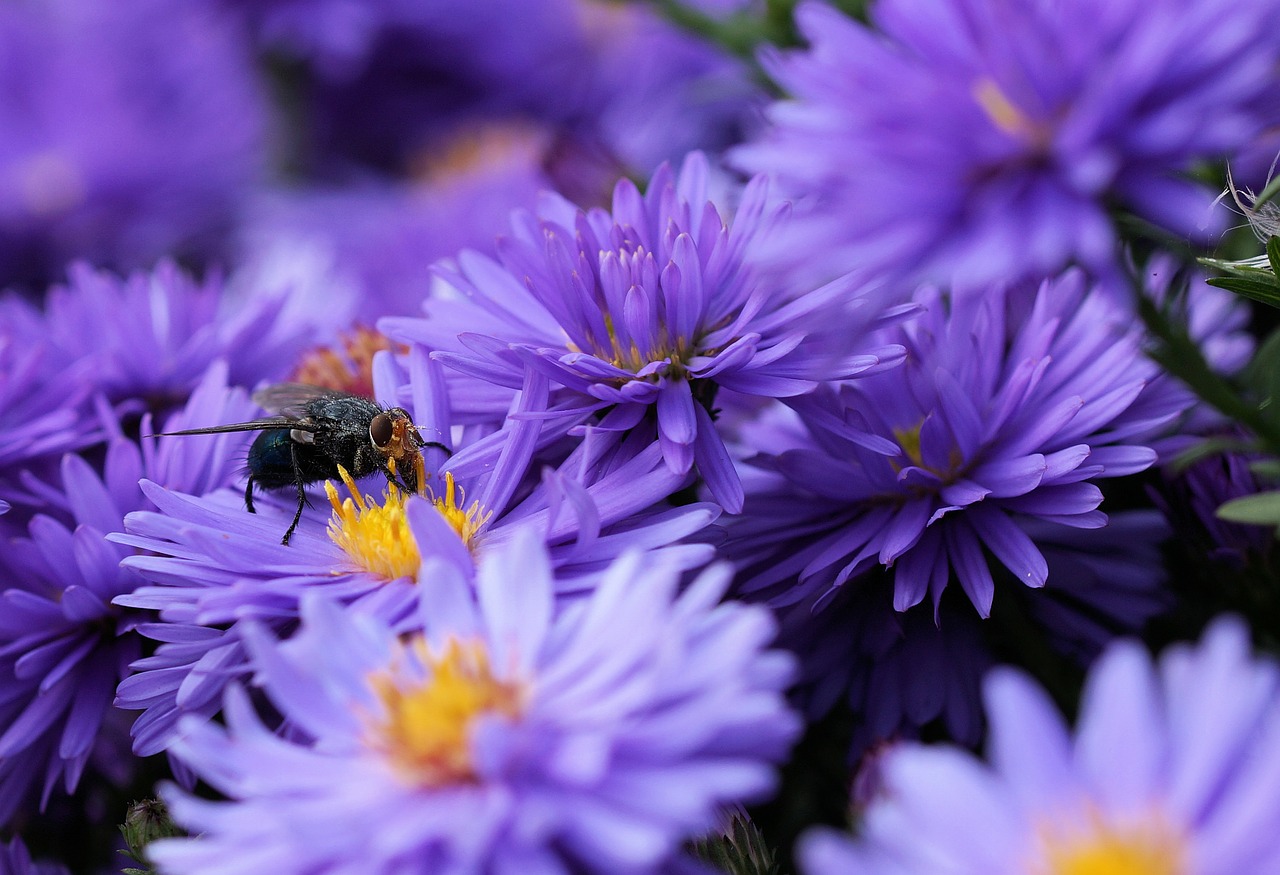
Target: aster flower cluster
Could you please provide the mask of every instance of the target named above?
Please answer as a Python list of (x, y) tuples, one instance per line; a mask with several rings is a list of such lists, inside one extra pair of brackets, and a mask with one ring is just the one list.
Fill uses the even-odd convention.
[[(1280, 239), (1269, 262), (1228, 262), (1255, 248), (1217, 194), (1238, 159), (1251, 169), (1280, 122), (1280, 1), (879, 0), (866, 8), (739, 2), (205, 0), (179, 5), (59, 0), (0, 9), (0, 281), (0, 870), (134, 875), (775, 872), (1262, 873), (1280, 866), (1273, 824), (1280, 821), (1280, 570), (1270, 546), (1280, 526), (1274, 339), (1253, 309), (1280, 302)], [(1240, 295), (1207, 284), (1203, 267), (1226, 266)], [(1259, 222), (1268, 195), (1235, 197)], [(121, 821), (132, 864), (113, 859)]]

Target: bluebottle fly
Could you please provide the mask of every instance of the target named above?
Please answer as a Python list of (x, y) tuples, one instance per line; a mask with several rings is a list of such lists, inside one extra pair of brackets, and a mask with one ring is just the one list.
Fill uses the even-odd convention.
[(296, 512), (280, 543), (287, 545), (298, 525), (306, 502), (305, 485), (339, 477), (339, 464), (355, 479), (381, 471), (391, 484), (411, 494), (418, 490), (422, 448), (433, 447), (450, 452), (443, 444), (423, 439), (407, 411), (400, 407), (385, 408), (365, 397), (305, 384), (287, 383), (267, 387), (255, 393), (252, 400), (275, 415), (243, 422), (158, 433), (168, 435), (196, 435), (260, 430), (249, 450), (245, 505), (254, 514), (253, 485), (272, 490), (296, 487), (298, 500)]

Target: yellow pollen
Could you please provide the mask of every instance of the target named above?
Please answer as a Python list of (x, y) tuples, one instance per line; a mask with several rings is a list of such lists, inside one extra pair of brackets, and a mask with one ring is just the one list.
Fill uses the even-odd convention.
[(338, 491), (331, 481), (326, 481), (325, 487), (333, 512), (328, 529), (329, 536), (355, 563), (369, 572), (389, 580), (406, 577), (416, 578), (421, 561), (419, 551), (405, 514), (406, 495), (388, 485), (381, 504), (370, 496), (363, 496), (345, 468), (339, 466), (339, 473), (350, 495), (347, 499), (340, 499)]
[(1011, 136), (1034, 142), (1044, 139), (1044, 131), (1010, 100), (995, 82), (989, 78), (984, 77), (973, 86), (972, 95), (998, 129)]
[[(654, 344), (643, 350), (631, 339), (624, 346), (616, 331), (613, 315), (605, 310), (603, 317), (609, 344), (606, 348), (602, 343), (595, 343), (592, 353), (621, 369), (637, 372), (652, 362), (668, 359), (670, 364), (665, 373), (666, 378), (683, 378), (687, 376), (686, 362), (700, 352), (707, 355), (713, 355), (717, 350), (710, 349), (698, 350), (695, 340), (680, 337), (670, 338), (664, 325), (660, 328)], [(644, 248), (639, 248), (636, 255), (623, 257), (644, 258)], [(570, 342), (567, 347), (574, 351), (583, 351)], [(655, 375), (648, 378), (655, 381), (660, 378)]]
[[(893, 435), (906, 456), (912, 464), (918, 467), (924, 467), (920, 445), (920, 434), (921, 424), (909, 429), (897, 428), (893, 429)], [(894, 466), (900, 469), (901, 466)]]
[(1066, 833), (1060, 827), (1043, 830), (1041, 844), (1043, 855), (1039, 864), (1031, 869), (1032, 875), (1187, 875), (1183, 840), (1177, 832), (1158, 819), (1122, 827), (1104, 823), (1096, 813), (1090, 816), (1087, 827)]
[(386, 753), (392, 762), (416, 785), (433, 787), (475, 780), (470, 747), (471, 728), (478, 717), (493, 716), (514, 720), (521, 715), (526, 693), (521, 685), (493, 677), (485, 647), (480, 641), (460, 642), (450, 638), (442, 654), (433, 655), (420, 637), (410, 645), (427, 671), (427, 678), (406, 683), (388, 674), (376, 674), (369, 679), (383, 706), (382, 718), (373, 722), (372, 746)]
[(373, 359), (377, 352), (384, 350), (407, 352), (407, 346), (395, 344), (375, 330), (362, 325), (356, 325), (351, 330), (343, 332), (338, 341), (340, 347), (318, 347), (305, 354), (291, 376), (291, 381), (328, 388), (372, 399), (374, 395), (372, 372)]
[(465, 545), (470, 549), (474, 537), (491, 516), (493, 512), (484, 512), (479, 502), (475, 500), (468, 509), (463, 510), (461, 505), (465, 502), (465, 497), (456, 485), (451, 472), (445, 472), (445, 493), (443, 497), (437, 496), (433, 497), (433, 504), (450, 525), (454, 528)]
[(965, 461), (958, 448), (952, 447), (948, 454), (946, 467), (933, 467), (924, 462), (921, 446), (921, 431), (924, 421), (911, 428), (893, 428), (893, 435), (906, 457), (905, 461), (890, 458), (889, 463), (897, 473), (909, 465), (930, 471), (944, 481), (949, 482), (961, 475), (965, 467)]

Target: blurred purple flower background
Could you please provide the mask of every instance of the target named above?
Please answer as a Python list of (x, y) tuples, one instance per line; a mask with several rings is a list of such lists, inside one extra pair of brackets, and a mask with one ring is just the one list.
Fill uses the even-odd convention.
[(1275, 868), (1280, 567), (1272, 545), (1280, 528), (1279, 279), (1237, 209), (1257, 226), (1280, 127), (1280, 0), (189, 0), (13, 0), (0, 6), (0, 844), (0, 874), (154, 875), (481, 872), (769, 873), (846, 871), (1196, 874)]

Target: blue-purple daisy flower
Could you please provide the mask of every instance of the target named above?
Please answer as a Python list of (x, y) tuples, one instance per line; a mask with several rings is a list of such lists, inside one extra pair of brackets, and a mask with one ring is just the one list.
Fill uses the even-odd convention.
[(1167, 470), (1152, 494), (1153, 501), (1168, 518), (1183, 544), (1193, 555), (1204, 558), (1226, 570), (1239, 571), (1267, 558), (1275, 548), (1276, 539), (1270, 526), (1228, 522), (1218, 516), (1218, 509), (1228, 501), (1261, 493), (1271, 487), (1254, 469), (1263, 457), (1239, 452), (1222, 452), (1198, 460), (1182, 469)]
[(771, 108), (772, 127), (760, 141), (740, 149), (736, 160), (750, 172), (774, 172), (787, 193), (810, 201), (775, 247), (779, 256), (832, 271), (856, 266), (942, 280), (996, 281), (1054, 273), (1075, 260), (1105, 270), (1116, 264), (1116, 235), (1107, 211), (1114, 203), (1180, 235), (1205, 237), (1213, 195), (1185, 176), (1195, 163), (1232, 155), (1280, 119), (1275, 83), (1280, 7), (1271, 2), (1243, 3), (1228, 0), (1066, 0), (1062, 2), (881, 0), (870, 8), (873, 30), (820, 3), (805, 3), (796, 16), (809, 49), (766, 58), (769, 71), (792, 97)]
[(88, 400), (91, 393), (86, 366), (66, 363), (41, 332), (32, 333), (26, 305), (16, 299), (0, 299), (0, 497), (15, 501), (24, 491), (20, 485), (20, 472), (40, 463), (55, 460), (64, 453), (101, 441), (103, 432), (90, 413)]
[[(126, 533), (111, 538), (140, 552), (124, 562), (147, 582), (119, 599), (119, 604), (158, 611), (163, 622), (142, 627), (142, 633), (162, 643), (119, 688), (118, 706), (143, 711), (134, 726), (135, 748), (142, 756), (164, 749), (183, 713), (213, 714), (226, 683), (252, 670), (236, 624), (247, 617), (267, 621), (282, 635), (294, 629), (302, 595), (315, 591), (394, 622), (410, 608), (423, 584), (422, 564), (433, 557), (450, 563), (465, 575), (474, 574), (474, 560), (523, 532), (534, 531), (548, 544), (563, 597), (590, 591), (607, 565), (625, 549), (657, 550), (682, 567), (693, 568), (708, 562), (713, 548), (707, 543), (681, 543), (714, 521), (719, 509), (705, 502), (670, 508), (663, 500), (689, 479), (669, 471), (656, 445), (623, 444), (598, 454), (590, 441), (580, 442), (558, 467), (539, 472), (530, 465), (547, 434), (540, 421), (519, 416), (545, 406), (546, 380), (532, 373), (506, 429), (453, 427), (441, 366), (418, 351), (409, 356), (409, 381), (386, 353), (375, 358), (375, 381), (382, 395), (408, 408), (424, 438), (450, 441), (457, 451), (426, 450), (422, 495), (405, 496), (377, 476), (380, 498), (353, 481), (325, 486), (331, 513), (305, 512), (287, 547), (280, 539), (296, 508), (293, 496), (262, 496), (253, 515), (245, 512), (240, 488), (195, 497), (145, 481), (141, 489), (159, 510), (130, 514)], [(204, 442), (213, 436), (184, 436), (163, 439)]]
[(228, 692), (226, 730), (196, 719), (185, 723), (176, 752), (230, 802), (211, 802), (171, 790), (167, 795), (174, 817), (200, 838), (157, 842), (148, 851), (167, 872), (220, 872), (232, 858), (238, 867), (290, 873), (359, 869), (364, 872), (443, 871), (651, 872), (679, 851), (680, 841), (713, 827), (721, 804), (758, 799), (774, 786), (773, 769), (800, 728), (781, 695), (792, 668), (785, 654), (767, 650), (774, 622), (764, 610), (731, 602), (718, 605), (730, 574), (724, 567), (706, 572), (678, 596), (680, 569), (633, 553), (612, 565), (594, 595), (558, 611), (550, 561), (536, 538), (524, 538), (484, 557), (474, 584), (445, 563), (429, 563), (414, 633), (375, 622), (320, 598), (303, 601), (303, 631), (284, 644), (256, 623), (245, 630), (263, 689), (296, 734), (288, 741), (267, 731), (239, 686)]
[(811, 718), (817, 718), (842, 706), (853, 715), (851, 755), (856, 760), (888, 741), (918, 738), (926, 728), (965, 745), (977, 744), (984, 725), (979, 705), (981, 677), (998, 659), (987, 632), (1006, 633), (1011, 625), (1045, 642), (1055, 652), (1084, 667), (1116, 637), (1141, 632), (1145, 624), (1170, 606), (1161, 549), (1169, 528), (1154, 510), (1117, 513), (1103, 529), (1084, 530), (1044, 524), (1028, 529), (1050, 567), (1051, 584), (1018, 602), (993, 631), (959, 596), (944, 596), (936, 609), (922, 604), (904, 611), (894, 611), (892, 576), (874, 573), (846, 583), (835, 596), (817, 595), (779, 611), (781, 644), (796, 653), (800, 666), (793, 698)]
[[(600, 202), (617, 176), (642, 175), (664, 160), (675, 160), (692, 149), (720, 150), (742, 139), (745, 129), (757, 122), (765, 97), (746, 64), (711, 41), (689, 33), (646, 5), (576, 0), (487, 0), (481, 4), (444, 0), (425, 3), (412, 0), (222, 0), (245, 17), (253, 34), (275, 54), (294, 58), (293, 72), (307, 87), (296, 89), (304, 107), (304, 147), (294, 159), (328, 179), (361, 178), (373, 167), (394, 179), (433, 177), (461, 133), (480, 125), (528, 124), (549, 133), (543, 157), (559, 192), (592, 205)], [(565, 184), (582, 180), (585, 164), (609, 170), (607, 177), (588, 170), (589, 186)]]
[[(113, 599), (133, 591), (144, 579), (120, 563), (131, 551), (105, 537), (122, 529), (126, 513), (148, 506), (138, 482), (144, 475), (199, 494), (226, 484), (236, 459), (235, 442), (224, 441), (212, 449), (216, 455), (201, 455), (199, 447), (164, 446), (144, 451), (118, 435), (109, 443), (101, 476), (80, 456), (66, 455), (61, 462), (61, 486), (31, 484), (44, 510), (31, 519), (24, 536), (10, 540), (0, 557), (2, 580), (0, 619), (0, 822), (8, 821), (36, 790), (42, 807), (59, 784), (71, 793), (114, 729), (105, 724), (116, 689), (142, 651), (136, 629), (145, 616), (112, 603)], [(193, 395), (186, 416), (238, 415), (249, 403), (244, 391), (227, 392), (225, 367), (212, 369)]]
[(79, 456), (66, 455), (61, 468), (64, 489), (75, 519), (74, 529), (43, 513), (30, 520), (26, 537), (10, 540), (0, 559), (4, 582), (0, 620), (0, 822), (7, 822), (19, 811), (43, 807), (59, 784), (68, 793), (75, 789), (93, 754), (117, 685), (140, 652), (140, 639), (132, 630), (140, 616), (111, 605), (113, 597), (130, 591), (142, 581), (119, 564), (128, 550), (104, 541), (104, 535), (121, 527), (124, 514), (140, 496), (137, 489), (138, 459), (126, 442), (114, 442), (107, 457), (107, 477), (126, 492), (131, 479), (133, 495), (117, 495)]
[(41, 311), (12, 296), (6, 301), (5, 317), (27, 336), (44, 338), (47, 359), (78, 366), (78, 383), (89, 385), (112, 401), (166, 414), (181, 406), (215, 360), (226, 360), (231, 382), (251, 386), (263, 379), (285, 377), (300, 352), (316, 340), (317, 324), (289, 310), (289, 289), (279, 289), (245, 299), (228, 294), (221, 279), (213, 275), (199, 282), (168, 260), (150, 269), (123, 277), (82, 264), (71, 265), (67, 284), (50, 288)]
[(894, 606), (901, 611), (929, 597), (936, 606), (953, 575), (983, 617), (990, 612), (995, 584), (984, 554), (988, 552), (1026, 586), (1041, 587), (1048, 578), (1048, 564), (1022, 521), (1039, 520), (1082, 529), (1105, 525), (1097, 479), (1141, 472), (1157, 460), (1149, 442), (1176, 419), (1189, 398), (1146, 391), (1159, 372), (1143, 354), (1141, 328), (1100, 289), (1089, 286), (1079, 271), (1042, 284), (1022, 322), (1014, 314), (1026, 311), (1029, 299), (1018, 291), (995, 287), (984, 296), (963, 295), (953, 299), (926, 290), (927, 314), (893, 333), (909, 350), (904, 367), (790, 400), (800, 425), (786, 429), (752, 461), (763, 470), (742, 518), (728, 521), (731, 539), (725, 548), (742, 569), (742, 592), (762, 594), (778, 605), (798, 601), (815, 592), (833, 594), (843, 582), (877, 565), (894, 568)]
[(1090, 672), (1074, 734), (1043, 690), (1016, 669), (995, 669), (985, 681), (986, 714), (991, 726), (986, 763), (964, 750), (906, 744), (888, 752), (880, 766), (884, 789), (864, 813), (860, 836), (854, 841), (830, 832), (813, 833), (801, 846), (807, 875), (857, 871), (869, 875), (988, 875), (993, 872), (1029, 872), (1059, 875), (1087, 872), (1131, 872), (1146, 875), (1228, 875), (1280, 871), (1280, 684), (1276, 663), (1251, 656), (1247, 628), (1235, 620), (1219, 620), (1196, 646), (1180, 645), (1167, 650), (1155, 665), (1143, 647), (1126, 641), (1112, 646)]
[(529, 368), (552, 380), (551, 410), (559, 418), (599, 415), (590, 425), (607, 434), (626, 434), (653, 415), (664, 459), (674, 472), (685, 473), (696, 467), (714, 498), (732, 513), (742, 509), (742, 487), (709, 409), (719, 387), (749, 395), (781, 398), (807, 392), (823, 381), (849, 378), (884, 368), (900, 360), (902, 348), (889, 344), (872, 346), (859, 335), (883, 315), (874, 299), (843, 280), (806, 293), (791, 293), (761, 277), (748, 261), (748, 251), (785, 219), (786, 209), (767, 204), (765, 179), (757, 178), (747, 186), (730, 224), (707, 198), (708, 163), (700, 153), (689, 155), (678, 177), (667, 165), (657, 171), (644, 195), (627, 179), (615, 187), (612, 212), (581, 209), (550, 195), (537, 215), (515, 213), (512, 236), (499, 242), (500, 261), (466, 252), (437, 271), (448, 289), (425, 302), (426, 319), (386, 319), (379, 327), (394, 339), (423, 344), (440, 360), (473, 377), (515, 390)]
[(338, 181), (365, 178), (372, 169), (397, 179), (418, 176), (460, 129), (479, 120), (530, 119), (555, 125), (572, 116), (592, 76), (590, 47), (580, 23), (580, 0), (488, 0), (481, 4), (444, 0), (372, 0), (356, 4), (342, 0), (230, 0), (251, 20), (251, 26), (276, 54), (295, 57), (294, 74), (304, 86), (296, 91), (305, 117), (297, 131), (302, 142), (295, 159), (312, 176)]

